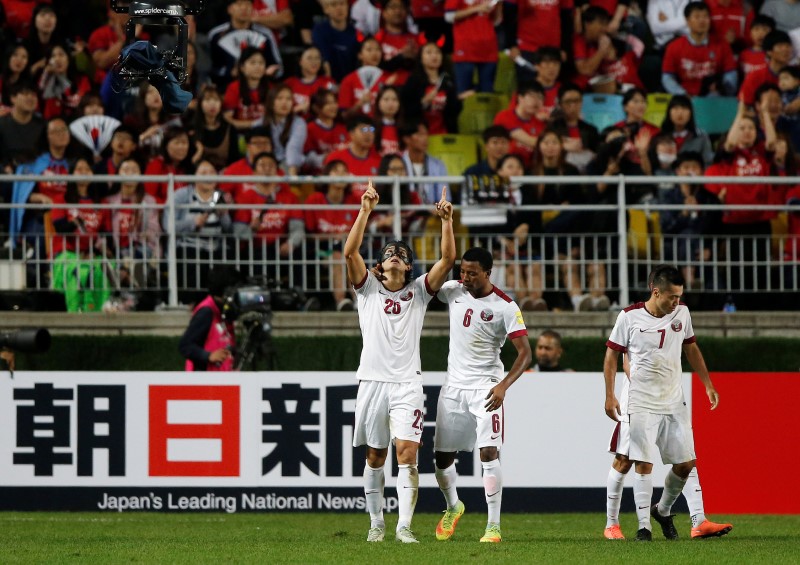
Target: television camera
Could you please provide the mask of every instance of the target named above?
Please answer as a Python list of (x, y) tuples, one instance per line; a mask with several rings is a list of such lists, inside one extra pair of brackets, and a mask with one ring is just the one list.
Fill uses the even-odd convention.
[(49, 349), (51, 342), (51, 335), (47, 329), (39, 328), (37, 329), (28, 329), (6, 332), (0, 332), (0, 348), (5, 348), (16, 352), (35, 353), (44, 353)]
[[(117, 13), (131, 15), (125, 27), (126, 44), (112, 70), (112, 88), (118, 92), (131, 88), (143, 80), (147, 80), (159, 90), (166, 110), (173, 113), (183, 113), (193, 96), (179, 88), (187, 76), (188, 25), (184, 16), (200, 14), (205, 8), (206, 0), (110, 0), (112, 10)], [(161, 44), (136, 39), (137, 26), (141, 26), (152, 37)]]

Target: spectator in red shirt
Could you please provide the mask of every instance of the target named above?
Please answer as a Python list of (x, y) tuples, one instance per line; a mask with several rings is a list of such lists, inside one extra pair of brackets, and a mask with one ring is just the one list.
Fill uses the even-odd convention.
[[(758, 139), (758, 124), (754, 118), (745, 114), (742, 106), (725, 140), (719, 162), (705, 172), (709, 176), (731, 176), (756, 177), (769, 175), (777, 137), (772, 120), (765, 105), (761, 110), (761, 122), (764, 128), (764, 142)], [(737, 290), (742, 283), (746, 289), (756, 288), (753, 275), (756, 271), (751, 261), (768, 261), (769, 247), (767, 239), (771, 234), (771, 219), (776, 216), (776, 211), (762, 210), (723, 210), (722, 222), (729, 237), (728, 259), (735, 264), (742, 262), (745, 268), (745, 278), (740, 280), (738, 269), (733, 269), (731, 285)], [(722, 204), (736, 204), (745, 205), (774, 203), (771, 194), (773, 187), (767, 183), (753, 184), (707, 185), (707, 189), (716, 194)], [(752, 237), (761, 237), (754, 246)]]
[(763, 48), (767, 58), (767, 66), (759, 70), (753, 71), (745, 76), (739, 95), (739, 100), (748, 106), (753, 106), (755, 102), (755, 93), (757, 88), (764, 84), (778, 84), (778, 72), (789, 64), (793, 57), (793, 50), (791, 38), (786, 32), (775, 30), (766, 35), (763, 42)]
[(598, 7), (603, 9), (609, 16), (608, 34), (615, 35), (619, 32), (620, 28), (628, 13), (628, 7), (631, 0), (575, 0), (575, 8), (574, 26), (576, 34), (581, 32), (584, 21), (580, 16), (581, 12), (593, 7)]
[[(555, 47), (543, 46), (535, 54), (533, 62), (536, 70), (535, 80), (542, 86), (544, 98), (541, 116), (545, 116), (549, 117), (557, 105), (558, 94), (561, 84), (558, 80), (562, 66), (561, 51)], [(520, 74), (518, 65), (518, 79), (525, 75)], [(526, 82), (523, 79), (518, 82)]]
[(334, 177), (342, 177), (351, 175), (346, 165), (343, 161), (331, 161), (323, 168), (323, 176), (331, 177), (327, 185), (319, 185), (318, 190), (310, 195), (303, 204), (309, 206), (305, 211), (305, 223), (307, 238), (307, 257), (314, 262), (323, 261), (327, 267), (329, 283), (337, 311), (354, 311), (354, 301), (348, 297), (346, 275), (342, 252), (343, 243), (358, 213), (357, 208), (349, 209), (332, 208), (328, 206), (349, 205), (360, 206), (360, 199), (355, 198), (348, 183), (336, 181)]
[(95, 73), (93, 80), (96, 85), (102, 84), (104, 77), (113, 64), (117, 62), (120, 53), (125, 43), (125, 26), (129, 18), (129, 14), (119, 14), (110, 9), (108, 10), (108, 24), (93, 31), (88, 40), (88, 48), (95, 66)]
[(610, 16), (603, 8), (591, 6), (581, 12), (582, 32), (575, 35), (573, 41), (573, 54), (574, 62), (577, 73), (574, 79), (575, 84), (584, 89), (588, 86), (590, 79), (599, 74), (603, 63), (606, 57), (613, 48), (608, 31)]
[[(190, 154), (190, 142), (188, 132), (183, 127), (174, 127), (166, 129), (160, 155), (153, 158), (147, 163), (144, 174), (154, 176), (159, 175), (188, 175), (193, 174), (194, 168)], [(154, 198), (158, 204), (163, 204), (167, 201), (168, 183), (160, 182), (144, 182), (145, 192)], [(175, 181), (174, 186), (176, 190), (187, 185), (187, 182)]]
[(530, 165), (533, 153), (537, 143), (539, 134), (545, 129), (546, 123), (537, 117), (541, 111), (544, 99), (543, 89), (537, 81), (523, 84), (518, 88), (517, 105), (513, 110), (509, 108), (498, 113), (495, 118), (494, 124), (504, 126), (509, 132), (512, 139), (510, 152), (519, 155), (526, 164)]
[(302, 53), (299, 62), (299, 76), (290, 76), (284, 82), (293, 90), (294, 112), (306, 120), (312, 119), (311, 106), (311, 99), (318, 90), (325, 89), (335, 92), (339, 89), (334, 80), (322, 74), (322, 57), (318, 48), (314, 46), (308, 46)]
[[(302, 210), (272, 207), (276, 204), (293, 205), (299, 204), (299, 199), (286, 184), (270, 181), (257, 181), (254, 189), (241, 193), (235, 203), (250, 207), (236, 210), (234, 217), (234, 233), (239, 240), (243, 253), (251, 259), (250, 275), (263, 276), (276, 281), (282, 286), (290, 286), (300, 285), (301, 275), (300, 262), (305, 233), (305, 227)], [(253, 165), (255, 175), (262, 177), (278, 177), (278, 161), (272, 153), (261, 153), (255, 156)], [(293, 267), (290, 271), (288, 263)]]
[(401, 103), (407, 115), (412, 116), (422, 116), (428, 122), (431, 135), (457, 132), (457, 119), (463, 105), (458, 97), (453, 79), (443, 68), (444, 59), (441, 47), (436, 43), (428, 42), (421, 48), (418, 66), (403, 86), (401, 93)]
[[(559, 52), (559, 63), (561, 60), (560, 51), (568, 52), (570, 45), (564, 45), (565, 41), (571, 38), (571, 34), (562, 34), (563, 24), (572, 25), (573, 0), (513, 0), (506, 8), (516, 12), (515, 17), (511, 19), (507, 10), (503, 22), (506, 44), (509, 48), (509, 55), (514, 61), (520, 56), (532, 65), (537, 64), (535, 54), (545, 47), (554, 49)], [(520, 82), (533, 79), (535, 73), (525, 66), (516, 65), (517, 79)]]
[(40, 4), (45, 3), (51, 3), (46, 0), (2, 0), (2, 8), (5, 11), (6, 23), (14, 37), (23, 40), (27, 38), (30, 32), (33, 13), (34, 9)]
[(741, 75), (745, 77), (750, 73), (767, 67), (767, 60), (763, 48), (763, 41), (768, 34), (775, 29), (775, 21), (771, 17), (759, 14), (753, 18), (749, 31), (749, 46), (742, 50), (739, 56), (739, 70)]
[(346, 127), (338, 119), (338, 99), (334, 92), (323, 88), (317, 91), (312, 97), (311, 108), (314, 119), (307, 124), (307, 134), (304, 152), (306, 159), (304, 167), (309, 174), (318, 174), (322, 171), (324, 162), (328, 154), (347, 147), (349, 136)]
[[(373, 120), (364, 114), (351, 117), (346, 123), (350, 141), (348, 147), (329, 153), (325, 160), (325, 164), (337, 160), (343, 161), (352, 175), (357, 176), (376, 176), (381, 157), (375, 149), (375, 126)], [(353, 183), (352, 192), (360, 199), (367, 188), (367, 182)]]
[(453, 57), (455, 80), (457, 93), (462, 99), (474, 93), (473, 75), (476, 69), (478, 73), (477, 92), (492, 92), (493, 90), (498, 58), (497, 40), (495, 26), (502, 20), (502, 3), (495, 0), (445, 0), (445, 20), (453, 25)]
[(45, 54), (47, 63), (39, 79), (38, 85), (43, 108), (43, 118), (48, 119), (58, 116), (69, 119), (75, 117), (77, 108), (82, 96), (91, 90), (91, 85), (89, 79), (75, 69), (75, 63), (71, 58), (65, 44), (58, 43), (51, 46)]
[(689, 34), (676, 39), (667, 46), (662, 65), (662, 83), (666, 91), (672, 94), (688, 94), (693, 96), (713, 94), (732, 96), (737, 92), (738, 79), (735, 60), (730, 46), (726, 43), (717, 41), (709, 36), (711, 21), (708, 5), (700, 0), (688, 3), (684, 11)]
[[(137, 137), (137, 132), (130, 127), (123, 124), (117, 127), (114, 131), (109, 145), (110, 149), (110, 155), (105, 159), (97, 163), (93, 168), (94, 173), (100, 175), (116, 175), (122, 162), (132, 157), (136, 154), (138, 146), (136, 141)], [(107, 196), (113, 188), (113, 183), (108, 183), (104, 188), (103, 195)]]
[(275, 36), (276, 42), (282, 37), (286, 35), (287, 31), (294, 23), (294, 18), (290, 6), (290, 0), (254, 0), (251, 16), (252, 22), (259, 24), (271, 30)]
[(381, 46), (383, 55), (382, 67), (393, 85), (402, 86), (408, 78), (419, 53), (420, 45), (417, 35), (409, 30), (408, 23), (408, 10), (404, 0), (386, 0), (383, 5), (382, 16), (383, 25), (375, 36)]
[(379, 68), (382, 60), (382, 53), (380, 43), (373, 37), (367, 37), (361, 43), (358, 58), (361, 63), (359, 68), (345, 76), (340, 85), (339, 92), (339, 105), (345, 119), (359, 113), (371, 115), (376, 96), (382, 84), (387, 83), (388, 75)]
[(742, 0), (708, 0), (712, 23), (711, 36), (717, 41), (726, 43), (737, 53), (743, 48), (747, 41), (748, 21), (753, 19), (755, 10), (750, 9), (748, 14), (745, 14), (745, 7)]
[(445, 13), (444, 8), (444, 3), (440, 0), (410, 0), (410, 13), (420, 32), (424, 37), (426, 42), (439, 44), (444, 53), (451, 54), (453, 49), (452, 42), (452, 26), (447, 23), (444, 18)]
[(620, 88), (624, 91), (632, 87), (640, 90), (644, 90), (644, 86), (639, 76), (639, 59), (636, 54), (625, 41), (615, 37), (612, 40), (612, 49), (609, 50), (601, 66), (603, 74), (613, 78), (613, 90)]
[(269, 71), (266, 66), (266, 59), (260, 49), (253, 47), (248, 47), (243, 50), (237, 65), (237, 78), (229, 83), (226, 89), (223, 104), (223, 117), (232, 125), (238, 129), (247, 129), (262, 121), (265, 113), (265, 101), (269, 88)]
[(381, 156), (392, 153), (397, 153), (400, 151), (397, 124), (398, 117), (403, 114), (400, 101), (398, 89), (392, 86), (386, 86), (381, 89), (376, 101), (374, 117), (376, 125), (376, 148)]
[[(258, 126), (245, 131), (246, 147), (245, 156), (239, 160), (226, 167), (223, 173), (224, 176), (252, 176), (254, 171), (253, 164), (254, 157), (261, 153), (267, 152), (271, 153), (273, 147), (270, 129), (264, 126)], [(221, 183), (219, 188), (231, 196), (234, 201), (238, 201), (243, 193), (256, 188), (254, 182), (244, 182), (238, 181), (236, 182)]]

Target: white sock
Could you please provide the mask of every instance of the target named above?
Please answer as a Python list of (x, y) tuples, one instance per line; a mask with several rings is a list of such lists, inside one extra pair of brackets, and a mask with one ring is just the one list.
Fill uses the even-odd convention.
[(502, 498), (502, 473), (499, 459), (487, 462), (482, 462), (483, 474), (483, 481), (488, 512), (488, 524), (500, 524), (500, 514)]
[(684, 487), (686, 480), (676, 475), (671, 468), (667, 474), (663, 492), (657, 508), (658, 512), (663, 516), (668, 516), (675, 502), (680, 495)]
[(704, 512), (704, 506), (701, 486), (699, 480), (697, 469), (693, 468), (686, 480), (683, 490), (683, 494), (686, 499), (688, 505), (693, 528), (706, 520)]
[(364, 479), (364, 487), (367, 509), (370, 515), (371, 523), (371, 528), (378, 527), (382, 528), (385, 527), (383, 512), (383, 501), (385, 480), (384, 467), (377, 468), (373, 468), (366, 464), (363, 475)]
[(398, 473), (396, 486), (398, 497), (398, 520), (397, 529), (404, 527), (410, 528), (418, 493), (419, 479), (417, 465), (401, 465), (398, 465)]
[(639, 524), (639, 529), (645, 528), (652, 531), (650, 520), (650, 509), (652, 502), (653, 488), (652, 479), (650, 474), (644, 474), (634, 473), (634, 499), (636, 506), (636, 512)]
[(447, 507), (449, 509), (453, 508), (459, 501), (456, 487), (457, 473), (455, 463), (443, 469), (435, 466), (435, 474), (438, 485), (445, 498)]
[(619, 472), (612, 467), (609, 471), (607, 482), (607, 519), (606, 528), (619, 524), (619, 514), (621, 503), (621, 498), (624, 486), (625, 475)]

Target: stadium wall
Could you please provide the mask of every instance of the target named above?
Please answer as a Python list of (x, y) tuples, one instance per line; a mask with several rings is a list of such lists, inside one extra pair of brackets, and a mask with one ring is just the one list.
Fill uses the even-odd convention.
[[(19, 370), (44, 371), (163, 371), (182, 370), (184, 363), (177, 350), (178, 338), (173, 336), (103, 336), (54, 334), (50, 351), (43, 355), (18, 354)], [(775, 338), (771, 337), (735, 338), (703, 337), (702, 332), (698, 339), (709, 369), (718, 371), (800, 371), (800, 338)], [(275, 369), (285, 371), (356, 371), (361, 349), (361, 336), (326, 336), (314, 337), (310, 335), (274, 337), (273, 342), (276, 358)], [(595, 371), (601, 368), (605, 351), (605, 337), (579, 338), (563, 337), (564, 352), (562, 366), (581, 371)], [(446, 336), (423, 336), (421, 342), (422, 366), (425, 371), (446, 371), (448, 344)], [(513, 346), (507, 343), (503, 353), (504, 363), (510, 367), (515, 355)], [(535, 337), (531, 331), (531, 344), (535, 345)], [(684, 362), (684, 370), (690, 370), (689, 366)], [(261, 368), (268, 368), (262, 361)]]
[[(0, 379), (0, 410), (9, 417), (0, 431), (0, 510), (277, 512), (282, 511), (364, 511), (362, 478), (363, 448), (350, 447), (357, 385), (351, 372), (295, 372), (199, 374), (176, 372), (118, 373), (100, 372), (20, 372), (12, 379)], [(605, 451), (613, 425), (602, 410), (603, 378), (600, 372), (528, 373), (511, 388), (502, 417), (505, 512), (602, 511), (605, 505), (605, 484), (611, 456)], [(792, 403), (800, 394), (800, 374), (712, 374), (723, 401), (713, 414), (698, 379), (685, 372), (682, 385), (693, 416), (700, 471), (708, 513), (800, 513), (800, 494), (780, 481), (753, 481), (755, 443), (760, 452), (773, 453), (794, 432)], [(421, 490), (417, 510), (435, 512), (443, 506), (433, 472), (433, 440), (437, 397), (445, 373), (430, 372), (425, 378), (425, 417), (419, 461)], [(480, 462), (473, 454), (459, 454), (459, 493), (469, 508), (484, 507)], [(390, 512), (396, 509), (394, 481), (398, 470), (389, 457), (385, 506)], [(798, 455), (792, 448), (784, 455), (789, 469), (797, 469)], [(666, 466), (655, 465), (654, 484), (662, 484)], [(624, 510), (632, 510), (632, 493), (626, 492)]]

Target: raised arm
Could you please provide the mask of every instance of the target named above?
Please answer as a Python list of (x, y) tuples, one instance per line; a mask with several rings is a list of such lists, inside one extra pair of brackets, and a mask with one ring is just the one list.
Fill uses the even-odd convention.
[(357, 217), (348, 235), (344, 248), (344, 254), (346, 265), (348, 278), (353, 285), (359, 284), (364, 278), (367, 273), (367, 269), (364, 260), (359, 251), (363, 240), (363, 236), (368, 222), (369, 215), (378, 203), (379, 197), (370, 179), (367, 191), (362, 195), (361, 202), (361, 208)]
[(693, 370), (698, 376), (705, 387), (707, 395), (711, 404), (712, 411), (718, 406), (719, 400), (719, 395), (713, 385), (702, 354), (696, 342), (684, 345), (683, 349), (686, 355), (688, 361)]
[(453, 230), (452, 219), (453, 212), (452, 205), (447, 199), (447, 186), (442, 189), (441, 199), (436, 205), (435, 213), (441, 218), (442, 224), (441, 247), (441, 257), (430, 270), (428, 274), (428, 286), (436, 293), (448, 279), (454, 265), (456, 256), (455, 241)]
[(604, 375), (606, 395), (605, 406), (605, 411), (607, 416), (614, 421), (618, 421), (621, 414), (621, 410), (619, 402), (615, 395), (615, 380), (618, 367), (618, 362), (619, 352), (609, 347), (606, 352), (604, 360)]

